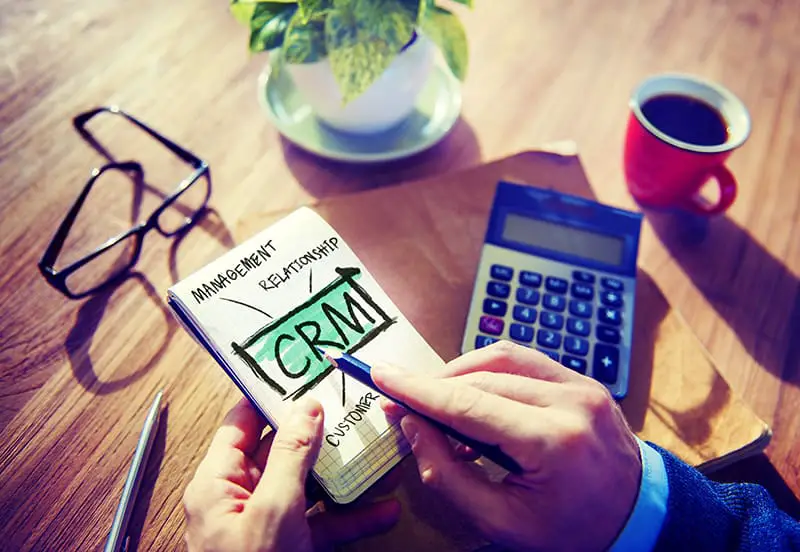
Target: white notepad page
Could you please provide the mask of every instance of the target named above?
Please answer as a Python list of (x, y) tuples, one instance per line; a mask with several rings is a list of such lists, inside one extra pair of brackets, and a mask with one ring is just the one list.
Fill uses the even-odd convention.
[(444, 363), (405, 318), (334, 229), (311, 209), (301, 208), (172, 287), (168, 292), (168, 301), (183, 325), (207, 348), (235, 382), (276, 428), (291, 402), (307, 394), (318, 399), (325, 409), (324, 441), (313, 474), (334, 500), (342, 504), (354, 500), (409, 451), (398, 427), (389, 425), (378, 403), (379, 394), (324, 362), (315, 347), (332, 348), (353, 353), (368, 364), (389, 363), (411, 369), (437, 370)]

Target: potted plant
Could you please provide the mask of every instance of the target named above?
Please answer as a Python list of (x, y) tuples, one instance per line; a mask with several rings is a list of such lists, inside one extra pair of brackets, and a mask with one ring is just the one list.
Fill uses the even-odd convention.
[[(454, 76), (463, 81), (466, 74), (468, 53), (465, 31), (456, 15), (433, 0), (310, 0), (286, 1), (232, 0), (230, 6), (232, 14), (250, 29), (249, 48), (251, 52), (270, 51), (272, 70), (288, 71), (297, 89), (319, 119), (340, 130), (362, 133), (379, 132), (397, 125), (413, 111), (416, 98), (425, 85), (437, 46)], [(471, 8), (473, 0), (451, 0)]]

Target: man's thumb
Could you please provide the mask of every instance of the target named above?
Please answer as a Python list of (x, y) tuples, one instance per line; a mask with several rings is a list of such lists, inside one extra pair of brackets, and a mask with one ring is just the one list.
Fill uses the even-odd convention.
[(279, 497), (283, 500), (304, 500), (304, 493), (306, 476), (314, 465), (321, 446), (324, 415), (321, 404), (314, 399), (306, 398), (294, 404), (287, 416), (283, 419), (272, 444), (264, 471), (253, 496), (256, 501), (269, 495), (273, 498)]

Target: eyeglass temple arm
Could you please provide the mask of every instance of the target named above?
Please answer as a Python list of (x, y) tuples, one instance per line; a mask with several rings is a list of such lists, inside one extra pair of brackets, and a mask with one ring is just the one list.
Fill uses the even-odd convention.
[(89, 121), (97, 115), (105, 112), (122, 116), (158, 141), (183, 160), (196, 168), (200, 168), (203, 163), (201, 159), (191, 152), (183, 148), (176, 143), (159, 133), (135, 117), (120, 109), (116, 106), (96, 108), (80, 114), (73, 118), (73, 124), (77, 130), (83, 134), (90, 134), (84, 127)]

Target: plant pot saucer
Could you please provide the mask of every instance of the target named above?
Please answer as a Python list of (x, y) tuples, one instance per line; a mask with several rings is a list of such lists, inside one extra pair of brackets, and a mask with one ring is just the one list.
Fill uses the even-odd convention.
[(383, 162), (404, 158), (428, 149), (445, 137), (453, 127), (460, 114), (461, 102), (460, 84), (447, 68), (436, 64), (431, 71), (430, 76), (417, 101), (415, 111), (404, 121), (390, 130), (372, 134), (353, 134), (339, 131), (319, 121), (308, 104), (302, 98), (295, 87), (287, 71), (281, 71), (273, 77), (268, 65), (258, 80), (258, 94), (259, 102), (280, 133), (291, 142), (303, 149), (325, 158), (341, 161), (365, 163)]

